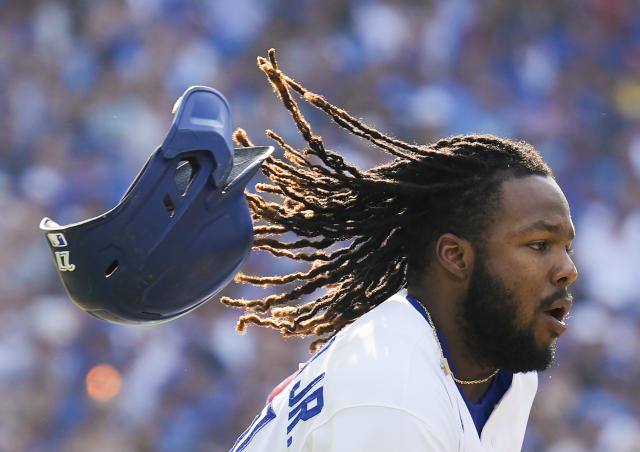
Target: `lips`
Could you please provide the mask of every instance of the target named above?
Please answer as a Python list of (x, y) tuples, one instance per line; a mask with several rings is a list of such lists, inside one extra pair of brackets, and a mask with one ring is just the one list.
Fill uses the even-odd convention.
[(561, 298), (556, 300), (543, 311), (549, 321), (551, 329), (559, 336), (566, 331), (566, 324), (564, 320), (569, 312), (572, 304), (572, 300), (571, 296), (566, 298)]

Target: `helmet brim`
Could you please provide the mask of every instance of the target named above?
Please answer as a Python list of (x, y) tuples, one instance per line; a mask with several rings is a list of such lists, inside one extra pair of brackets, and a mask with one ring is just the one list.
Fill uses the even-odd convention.
[(272, 146), (258, 146), (256, 147), (242, 147), (234, 149), (232, 169), (223, 184), (224, 190), (230, 188), (238, 182), (245, 180), (247, 175), (255, 173), (265, 159), (271, 155), (274, 149)]

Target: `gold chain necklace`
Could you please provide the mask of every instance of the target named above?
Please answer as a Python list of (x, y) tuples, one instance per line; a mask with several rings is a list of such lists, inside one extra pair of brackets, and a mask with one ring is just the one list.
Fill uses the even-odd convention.
[(428, 318), (430, 324), (432, 328), (434, 336), (440, 352), (441, 358), (441, 368), (447, 373), (451, 376), (456, 383), (465, 385), (478, 384), (484, 383), (488, 381), (496, 375), (500, 371), (497, 369), (488, 376), (482, 379), (472, 380), (463, 380), (456, 378), (452, 371), (450, 367), (447, 359), (444, 355), (437, 333), (434, 322), (433, 321), (428, 310), (423, 306)]

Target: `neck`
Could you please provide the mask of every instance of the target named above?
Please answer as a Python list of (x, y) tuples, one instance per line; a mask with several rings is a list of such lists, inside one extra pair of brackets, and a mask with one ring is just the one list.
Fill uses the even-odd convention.
[[(439, 303), (432, 301), (435, 299), (428, 297), (422, 297), (410, 290), (409, 293), (429, 312), (432, 322), (432, 326), (446, 344), (446, 356), (454, 377), (459, 380), (471, 381), (485, 379), (497, 370), (482, 364), (479, 360), (474, 358), (472, 353), (466, 345), (456, 317), (456, 309), (450, 309), (454, 306), (460, 306), (456, 303)], [(493, 379), (489, 378), (486, 382), (470, 384), (459, 384), (466, 397), (472, 402), (478, 402), (489, 388)], [(445, 353), (444, 347), (442, 353)]]

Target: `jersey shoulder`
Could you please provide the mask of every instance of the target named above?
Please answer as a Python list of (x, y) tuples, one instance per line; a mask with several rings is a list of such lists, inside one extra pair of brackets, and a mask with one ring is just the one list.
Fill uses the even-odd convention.
[(403, 410), (427, 422), (438, 424), (447, 420), (446, 412), (453, 412), (453, 401), (443, 382), (445, 376), (440, 367), (440, 354), (427, 323), (402, 294), (397, 294), (361, 317), (338, 334), (320, 355), (298, 373), (301, 380), (312, 380), (317, 375), (324, 374), (325, 402), (324, 414), (328, 416), (350, 407), (383, 407)]

